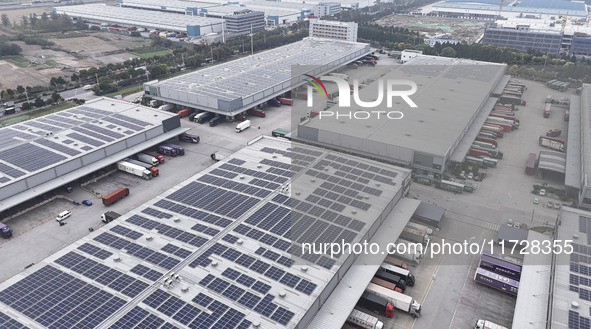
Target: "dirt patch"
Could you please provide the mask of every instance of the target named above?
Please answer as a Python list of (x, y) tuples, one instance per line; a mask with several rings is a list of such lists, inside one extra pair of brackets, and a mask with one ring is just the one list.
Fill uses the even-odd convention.
[(378, 20), (377, 23), (383, 26), (393, 26), (400, 27), (419, 32), (426, 37), (446, 37), (449, 39), (465, 41), (472, 44), (484, 31), (485, 25), (485, 21), (469, 20), (469, 21), (450, 18), (435, 17), (419, 16), (420, 17), (393, 15)]

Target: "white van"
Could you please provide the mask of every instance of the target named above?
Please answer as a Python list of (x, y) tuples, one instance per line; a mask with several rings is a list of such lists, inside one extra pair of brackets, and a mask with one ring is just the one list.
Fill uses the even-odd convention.
[(56, 221), (60, 222), (65, 219), (71, 216), (71, 212), (69, 209), (58, 214), (57, 218), (56, 216)]
[(251, 121), (250, 120), (246, 120), (242, 122), (237, 124), (236, 127), (236, 132), (239, 133), (244, 130), (250, 127), (251, 123)]

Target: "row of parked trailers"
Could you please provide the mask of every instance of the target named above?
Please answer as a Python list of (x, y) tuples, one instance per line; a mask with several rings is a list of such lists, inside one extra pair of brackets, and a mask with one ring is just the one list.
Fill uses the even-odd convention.
[[(455, 182), (447, 180), (442, 180), (436, 179), (431, 176), (420, 174), (413, 174), (413, 181), (420, 184), (427, 185), (433, 185), (437, 188), (442, 189), (456, 193), (473, 192), (477, 189), (476, 185), (469, 183), (463, 183)], [(474, 159), (474, 163), (478, 162), (485, 159), (468, 156), (466, 158)], [(497, 160), (493, 159), (489, 159), (490, 161), (494, 161), (494, 166), (496, 166)]]
[(504, 292), (513, 296), (517, 296), (522, 267), (522, 262), (515, 258), (506, 255), (498, 254), (488, 250), (483, 250), (480, 261), (479, 266), (476, 271), (474, 279), (475, 281)]
[(546, 83), (547, 87), (557, 90), (561, 91), (565, 91), (567, 90), (569, 86), (569, 82), (565, 82), (557, 80), (551, 80)]

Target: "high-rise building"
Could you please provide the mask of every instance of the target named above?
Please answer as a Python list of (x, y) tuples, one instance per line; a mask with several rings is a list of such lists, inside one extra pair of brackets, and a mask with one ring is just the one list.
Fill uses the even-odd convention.
[(311, 20), (310, 23), (309, 33), (310, 37), (326, 38), (333, 39), (343, 40), (355, 42), (357, 41), (358, 24), (353, 22), (326, 21), (320, 20)]

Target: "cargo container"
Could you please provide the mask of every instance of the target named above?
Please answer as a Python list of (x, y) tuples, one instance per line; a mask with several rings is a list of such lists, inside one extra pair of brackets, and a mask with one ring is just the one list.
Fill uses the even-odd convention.
[(202, 124), (209, 121), (210, 120), (215, 116), (215, 114), (210, 112), (203, 112), (195, 116), (194, 121), (200, 124)]
[(183, 109), (177, 112), (177, 113), (181, 118), (187, 116), (191, 115), (193, 111), (194, 110), (186, 108), (184, 109)]
[(289, 131), (291, 130), (280, 128), (278, 128), (272, 131), (272, 136), (275, 137), (283, 137), (291, 132)]
[(484, 147), (494, 149), (496, 149), (496, 145), (495, 145), (491, 143), (481, 141), (477, 140), (476, 140), (472, 142), (474, 143), (472, 144), (477, 145)]
[(397, 292), (380, 286), (373, 283), (369, 283), (365, 291), (385, 299), (396, 308), (409, 314), (414, 317), (419, 317), (421, 310), (421, 304), (417, 302), (411, 297), (402, 293)]
[(158, 153), (170, 156), (175, 157), (178, 155), (176, 150), (167, 146), (163, 145), (159, 145), (161, 146), (158, 146)]
[(469, 151), (469, 155), (476, 157), (487, 156), (492, 156), (490, 152), (474, 148), (470, 148)]
[(158, 109), (158, 110), (167, 111), (174, 109), (174, 104), (172, 104), (168, 103), (170, 104), (161, 105)]
[(129, 195), (129, 189), (126, 187), (122, 187), (117, 189), (102, 197), (102, 201), (105, 206), (108, 206)]
[(224, 117), (222, 116), (218, 116), (213, 118), (209, 121), (209, 123), (210, 127), (214, 127), (220, 124), (224, 119)]
[(315, 117), (319, 115), (319, 111), (311, 111), (309, 114), (310, 118), (311, 118)]
[(176, 150), (177, 155), (181, 156), (185, 155), (185, 149), (180, 146), (176, 144), (166, 143), (167, 144), (163, 144), (163, 146), (166, 146), (171, 148), (175, 150)]
[(477, 268), (474, 279), (477, 282), (481, 283), (490, 287), (504, 292), (510, 295), (515, 296), (518, 294), (519, 282), (501, 275), (492, 272), (481, 268)]
[(405, 227), (401, 233), (400, 237), (409, 241), (414, 242), (426, 244), (428, 244), (431, 238), (429, 234), (426, 233), (407, 226), (408, 227)]
[(403, 269), (399, 267), (386, 263), (382, 263), (380, 266), (381, 269), (392, 274), (399, 275), (397, 276), (402, 276), (405, 280), (407, 285), (412, 287), (415, 283), (415, 278), (413, 274), (407, 269)]
[(492, 258), (482, 254), (479, 267), (487, 270), (501, 275), (517, 281), (521, 280), (520, 279), (522, 267), (520, 266), (505, 262), (501, 260)]
[(280, 103), (286, 105), (292, 105), (292, 99), (286, 98), (279, 98)]
[(117, 162), (117, 168), (121, 171), (123, 171), (129, 173), (147, 180), (149, 180), (152, 178), (152, 174), (150, 170), (147, 169), (142, 166), (130, 163), (131, 162), (124, 161), (121, 161)]
[(279, 107), (281, 106), (281, 102), (279, 100), (275, 99), (270, 99), (272, 100), (267, 101), (267, 104), (271, 106)]
[(160, 164), (164, 163), (165, 162), (165, 158), (161, 155), (154, 152), (144, 152), (141, 154), (143, 154), (156, 158)]
[(478, 319), (474, 327), (474, 329), (508, 329), (508, 328), (486, 320)]
[(13, 235), (12, 229), (5, 224), (4, 223), (0, 223), (0, 236), (1, 236), (6, 239), (8, 239), (12, 237)]
[(426, 185), (430, 185), (432, 184), (434, 180), (433, 177), (426, 175), (418, 174), (414, 174), (413, 177), (413, 181), (420, 184)]
[(525, 173), (529, 175), (533, 174), (535, 169), (537, 155), (534, 153), (530, 153), (526, 164)]
[(564, 152), (564, 141), (560, 139), (551, 137), (544, 136), (540, 136), (539, 139), (539, 145), (542, 146), (555, 150), (562, 152)]
[(495, 148), (498, 147), (498, 144), (496, 140), (495, 139), (481, 136), (477, 136), (476, 139), (476, 141), (484, 142), (487, 143), (492, 144)]
[(200, 141), (200, 137), (193, 134), (183, 133), (178, 136), (178, 140), (181, 141), (193, 143), (199, 143)]
[(391, 250), (388, 250), (389, 254), (410, 262), (415, 262), (413, 263), (419, 264), (421, 259), (423, 256), (423, 249), (422, 244), (415, 243), (402, 239), (398, 239), (396, 242), (397, 245), (404, 245), (399, 247)]
[(123, 160), (125, 161), (139, 166), (141, 166), (150, 171), (152, 177), (157, 177), (159, 174), (159, 169), (150, 164), (144, 163), (144, 162), (128, 158), (127, 158)]
[(394, 306), (385, 299), (381, 297), (365, 292), (364, 292), (358, 301), (357, 305), (360, 307), (379, 314), (384, 315), (387, 317), (393, 317), (394, 314), (393, 310)]
[(402, 290), (396, 286), (396, 284), (390, 282), (376, 277), (374, 277), (373, 279), (372, 277), (371, 283), (373, 283), (391, 290), (397, 291), (398, 292), (402, 292)]
[(543, 113), (543, 117), (545, 118), (549, 118), (551, 110), (552, 103), (551, 105), (551, 103), (547, 103), (545, 106)]
[(478, 134), (479, 137), (483, 137), (488, 138), (495, 140), (497, 139), (497, 134), (489, 131), (485, 131), (481, 130)]
[(445, 180), (442, 180), (435, 186), (439, 188), (457, 193), (462, 193), (464, 190), (464, 184), (457, 183)]
[(561, 134), (561, 129), (555, 128), (554, 129), (550, 129), (546, 134), (547, 137), (559, 137)]
[[(388, 255), (385, 259), (384, 261), (389, 264), (405, 269), (408, 269), (408, 265), (401, 260), (392, 256)], [(416, 224), (419, 225), (421, 224)]]
[(472, 166), (477, 166), (480, 168), (487, 168), (487, 166), (484, 162), (484, 159), (468, 155), (464, 158), (464, 162)]
[(501, 260), (505, 262), (520, 266), (523, 266), (523, 261), (517, 258), (513, 257), (509, 254), (499, 254), (486, 249), (482, 249), (482, 255), (488, 256), (488, 257)]
[(357, 327), (364, 329), (383, 329), (383, 323), (377, 318), (362, 312), (354, 309), (347, 318), (346, 322), (352, 324)]
[(101, 215), (101, 219), (103, 223), (108, 223), (119, 217), (121, 215), (113, 211), (107, 211)]
[(483, 156), (482, 159), (484, 163), (485, 167), (496, 167), (498, 163), (498, 159), (491, 158), (489, 157)]
[(490, 153), (493, 158), (498, 159), (503, 159), (504, 155), (503, 152), (497, 149), (489, 148), (474, 144), (471, 147), (471, 149), (474, 149), (486, 151)]
[(247, 114), (254, 116), (263, 117), (264, 119), (265, 115), (265, 112), (263, 110), (257, 109), (249, 109), (247, 112)]
[(378, 269), (374, 276), (374, 277), (379, 279), (384, 280), (393, 284), (398, 288), (399, 288), (402, 293), (404, 293), (406, 289), (406, 280), (402, 277), (398, 275), (385, 271), (382, 268)]
[(246, 120), (242, 122), (237, 124), (235, 129), (237, 133), (239, 133), (243, 131), (251, 126), (251, 122), (250, 120)]
[(158, 159), (150, 155), (145, 154), (141, 153), (139, 153), (135, 155), (134, 158), (144, 163), (149, 164), (153, 166), (158, 166), (160, 163)]
[(235, 115), (235, 117), (234, 118), (239, 121), (244, 121), (246, 120), (246, 116), (242, 113)]

